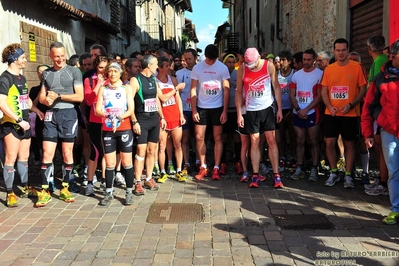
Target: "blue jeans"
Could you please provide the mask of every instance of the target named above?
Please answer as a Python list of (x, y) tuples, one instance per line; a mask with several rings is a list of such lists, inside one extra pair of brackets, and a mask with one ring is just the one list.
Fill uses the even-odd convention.
[(381, 129), (381, 138), (383, 154), (387, 165), (389, 176), (388, 182), (389, 194), (390, 200), (392, 205), (391, 210), (395, 212), (399, 212), (399, 138)]

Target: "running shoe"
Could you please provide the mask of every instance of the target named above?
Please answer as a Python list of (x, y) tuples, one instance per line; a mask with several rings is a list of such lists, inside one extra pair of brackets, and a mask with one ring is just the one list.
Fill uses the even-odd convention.
[(191, 165), (185, 164), (183, 167), (182, 173), (184, 176), (188, 176), (191, 171), (190, 166)]
[(354, 185), (353, 180), (351, 176), (345, 176), (344, 179), (345, 180), (344, 183), (344, 188), (354, 188)]
[(126, 182), (124, 176), (119, 172), (117, 172), (115, 176), (115, 182), (117, 186), (125, 186), (126, 184)]
[(372, 189), (380, 184), (380, 179), (378, 178), (376, 178), (373, 183), (369, 184), (365, 184), (364, 187), (367, 191), (368, 190)]
[(78, 178), (83, 174), (84, 170), (84, 166), (80, 164), (76, 165), (73, 169), (72, 172), (75, 178)]
[(156, 182), (159, 183), (163, 183), (168, 179), (168, 175), (165, 173), (161, 173), (160, 177), (158, 178)]
[(105, 197), (101, 200), (100, 205), (105, 206), (109, 206), (113, 200), (114, 198), (111, 192), (106, 192), (105, 195)]
[(175, 176), (178, 182), (186, 182), (187, 179), (186, 178), (181, 171), (177, 173), (176, 172)]
[(226, 163), (222, 163), (220, 169), (219, 173), (222, 175), (226, 175), (227, 173), (227, 164)]
[(260, 174), (259, 173), (258, 180), (260, 182), (262, 182), (266, 180), (267, 178), (268, 177)]
[(75, 193), (79, 193), (80, 191), (80, 189), (78, 185), (77, 184), (76, 180), (73, 178), (69, 180), (69, 191)]
[(94, 191), (94, 187), (92, 183), (88, 183), (85, 189), (85, 195), (88, 196), (93, 196), (95, 195)]
[(212, 180), (221, 180), (220, 176), (220, 172), (219, 169), (215, 168), (214, 167), (212, 174)]
[(202, 180), (206, 175), (207, 177), (208, 171), (208, 169), (203, 167), (200, 167), (199, 172), (196, 176), (195, 174), (195, 179), (200, 180)]
[(31, 186), (26, 186), (22, 188), (21, 189), (21, 198), (25, 198), (38, 197), (39, 192), (36, 189)]
[(175, 169), (173, 165), (174, 164), (168, 164), (168, 174), (173, 175), (176, 173)]
[(309, 181), (313, 182), (317, 182), (318, 178), (318, 169), (316, 167), (312, 167), (310, 173), (308, 180)]
[(293, 180), (297, 180), (305, 178), (305, 174), (302, 170), (301, 167), (297, 166), (299, 167), (296, 167), (295, 171), (289, 178)]
[(133, 193), (131, 192), (126, 192), (125, 201), (125, 205), (132, 205), (133, 203)]
[(154, 179), (151, 178), (149, 181), (144, 181), (144, 186), (147, 190), (148, 189), (152, 191), (158, 190), (159, 188), (157, 184), (155, 183)]
[(15, 196), (14, 192), (11, 192), (7, 194), (7, 207), (11, 208), (13, 207), (17, 207), (18, 205), (18, 199), (16, 195)]
[(362, 172), (361, 177), (361, 183), (365, 185), (368, 184), (370, 184), (369, 178), (369, 174), (364, 172)]
[(243, 174), (244, 171), (242, 166), (241, 162), (238, 161), (235, 165), (235, 170), (237, 175)]
[(334, 186), (336, 182), (338, 182), (340, 178), (338, 177), (337, 173), (330, 172), (329, 178), (326, 180), (325, 185), (325, 186), (329, 186), (330, 187)]
[(161, 174), (160, 171), (159, 166), (158, 164), (154, 164), (152, 175), (153, 176), (155, 177), (160, 175)]
[(244, 183), (248, 182), (248, 178), (249, 180), (248, 176), (248, 172), (246, 171), (244, 171), (240, 179), (240, 182)]
[(390, 225), (396, 224), (399, 220), (399, 212), (390, 212), (389, 215), (382, 220), (383, 223)]
[(68, 203), (74, 202), (75, 200), (73, 196), (71, 195), (69, 189), (68, 191), (68, 187), (65, 187), (61, 189), (59, 199), (64, 201)]
[(282, 184), (280, 175), (276, 174), (274, 176), (273, 183), (273, 187), (276, 188), (284, 188), (284, 185)]
[(377, 196), (381, 195), (385, 196), (389, 195), (389, 193), (388, 188), (381, 185), (377, 185), (379, 186), (376, 186), (371, 189), (367, 190), (365, 188), (365, 193), (372, 196)]
[(144, 191), (143, 187), (142, 182), (136, 182), (135, 187), (133, 191), (133, 194), (137, 196), (139, 196), (144, 195)]
[(252, 181), (250, 182), (248, 187), (251, 188), (259, 188), (259, 184), (258, 175), (253, 175), (252, 177)]
[(259, 186), (259, 176), (257, 175), (253, 175), (252, 178), (251, 183), (249, 183), (248, 187), (251, 188), (258, 188)]
[(35, 207), (42, 207), (46, 206), (50, 201), (51, 203), (52, 198), (49, 192), (44, 189), (40, 192), (39, 191), (38, 200), (35, 205)]

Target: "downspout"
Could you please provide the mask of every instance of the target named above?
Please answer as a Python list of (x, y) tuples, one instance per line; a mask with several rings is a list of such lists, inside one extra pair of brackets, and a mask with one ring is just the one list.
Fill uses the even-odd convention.
[(133, 33), (131, 33), (130, 16), (130, 5), (129, 7), (130, 1), (128, 0), (126, 0), (125, 5), (127, 9), (127, 44), (125, 45), (125, 49), (129, 47), (131, 43), (131, 34)]
[(282, 34), (282, 29), (280, 27), (280, 1), (282, 0), (277, 0), (277, 5), (276, 9), (277, 9), (276, 11), (277, 15), (276, 19), (277, 29), (276, 36), (277, 40), (281, 41), (282, 43), (283, 39), (280, 35), (281, 32)]

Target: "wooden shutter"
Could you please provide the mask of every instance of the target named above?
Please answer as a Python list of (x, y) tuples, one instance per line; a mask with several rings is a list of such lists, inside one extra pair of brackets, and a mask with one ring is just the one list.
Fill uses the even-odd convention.
[(382, 35), (383, 21), (383, 0), (369, 0), (367, 1), (363, 1), (356, 5), (351, 8), (351, 44), (350, 51), (354, 51), (358, 52), (361, 56), (362, 63), (368, 72), (373, 60), (368, 52), (367, 44), (367, 40), (370, 36), (377, 35)]

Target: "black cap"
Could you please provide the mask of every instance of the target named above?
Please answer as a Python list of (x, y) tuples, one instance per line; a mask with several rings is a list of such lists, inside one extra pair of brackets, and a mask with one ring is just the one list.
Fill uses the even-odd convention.
[(241, 47), (238, 52), (238, 54), (242, 55), (243, 56), (244, 56), (247, 49), (246, 47)]

